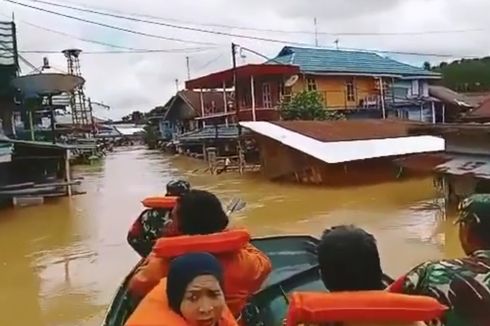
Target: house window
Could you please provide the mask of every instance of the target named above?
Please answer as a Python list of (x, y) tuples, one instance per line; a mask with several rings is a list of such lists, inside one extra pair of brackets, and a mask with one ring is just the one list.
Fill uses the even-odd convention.
[(313, 78), (308, 78), (306, 79), (307, 83), (307, 90), (310, 91), (316, 91), (317, 89), (316, 80)]
[(419, 96), (420, 93), (418, 92), (420, 91), (419, 86), (419, 81), (417, 80), (413, 80), (412, 83), (412, 96)]
[(282, 99), (285, 94), (285, 86), (283, 81), (279, 81), (278, 84), (278, 97), (281, 101)]
[(272, 108), (272, 100), (270, 84), (268, 83), (263, 83), (262, 86), (262, 92), (263, 106), (266, 108)]
[(347, 80), (346, 85), (347, 101), (352, 102), (356, 101), (355, 100), (355, 93), (354, 80), (355, 79), (351, 78)]

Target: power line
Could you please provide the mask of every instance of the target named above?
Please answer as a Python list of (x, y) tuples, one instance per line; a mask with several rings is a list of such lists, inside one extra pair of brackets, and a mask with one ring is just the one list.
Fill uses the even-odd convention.
[[(33, 2), (37, 2), (57, 7), (95, 14), (137, 22), (150, 24), (162, 26), (171, 28), (191, 31), (211, 34), (218, 35), (234, 37), (264, 41), (275, 43), (281, 43), (283, 44), (288, 43), (292, 44), (292, 42), (284, 40), (279, 40), (270, 38), (250, 36), (248, 35), (208, 30), (204, 29), (178, 25), (160, 22), (142, 19), (135, 18), (122, 15), (101, 12), (95, 10), (79, 8), (45, 1), (31, 0)], [(5, 1), (13, 3), (35, 9), (38, 9), (43, 11), (50, 12), (49, 10), (31, 6), (24, 4), (11, 0), (3, 0)], [(303, 45), (308, 45), (303, 43), (295, 43), (294, 44)]]
[(11, 3), (21, 6), (40, 11), (72, 19), (95, 25), (96, 25), (112, 29), (129, 33), (148, 37), (170, 41), (174, 41), (186, 43), (191, 43), (205, 45), (218, 45), (214, 43), (205, 42), (193, 41), (176, 38), (169, 37), (165, 37), (160, 35), (153, 34), (132, 30), (117, 26), (107, 24), (82, 18), (61, 13), (33, 6), (15, 1), (11, 0), (3, 0)]
[[(220, 28), (244, 30), (273, 33), (292, 34), (306, 34), (311, 35), (315, 34), (333, 36), (401, 36), (405, 35), (409, 36), (428, 35), (432, 34), (436, 35), (441, 34), (451, 34), (475, 32), (483, 32), (487, 29), (481, 28), (446, 30), (409, 31), (395, 32), (324, 32), (318, 31), (318, 32), (303, 30), (284, 30), (260, 28), (245, 26), (210, 23), (197, 23), (192, 21), (180, 20), (171, 18), (152, 15), (130, 13), (119, 10), (112, 9), (95, 6), (90, 6), (83, 4), (70, 1), (65, 1), (79, 7), (96, 9), (104, 11), (110, 11), (134, 17), (141, 17), (154, 19), (162, 21), (171, 21), (183, 24), (198, 26), (216, 27)], [(41, 2), (43, 1), (30, 0), (37, 2)]]
[[(301, 46), (312, 47), (312, 45), (307, 43), (295, 42), (284, 40), (260, 37), (247, 35), (216, 31), (177, 25), (141, 19), (134, 18), (126, 16), (108, 13), (104, 13), (96, 10), (78, 8), (74, 7), (41, 0), (28, 0), (41, 3), (73, 10), (90, 13), (137, 22), (145, 23), (178, 29), (188, 30), (193, 31), (218, 35), (235, 37), (254, 40), (285, 44), (289, 44)], [(446, 58), (455, 57), (455, 55), (450, 54), (428, 53), (414, 52), (398, 51), (351, 48), (345, 47), (341, 49), (348, 50), (368, 52), (374, 52), (388, 54), (413, 55), (418, 56), (442, 57)], [(74, 16), (67, 15), (28, 5), (17, 2), (13, 0), (3, 0), (5, 1), (17, 4), (31, 8), (44, 11), (49, 12), (70, 18)], [(317, 47), (320, 48), (332, 48), (330, 47)], [(474, 56), (465, 56), (469, 58)], [(77, 17), (74, 18), (81, 20)]]
[[(183, 48), (181, 49), (148, 49), (136, 50), (120, 51), (116, 50), (112, 51), (84, 51), (83, 54), (135, 54), (166, 53), (181, 53), (198, 52), (203, 51), (209, 48)], [(30, 54), (63, 54), (59, 51), (53, 50), (24, 50), (22, 51), (18, 51), (19, 53)]]
[[(91, 43), (113, 48), (130, 50), (128, 51), (85, 51), (84, 54), (104, 54), (147, 53), (173, 53), (198, 52), (206, 50), (212, 47), (197, 47), (191, 48), (169, 49), (141, 49), (129, 47), (121, 46), (96, 40), (84, 38), (79, 37), (72, 34), (67, 33), (52, 29), (42, 26), (25, 21), (19, 20), (22, 23), (45, 31), (61, 35), (70, 38), (76, 39), (84, 42)], [(61, 54), (61, 51), (49, 50), (22, 50), (17, 53), (32, 54)], [(0, 13), (0, 16), (8, 17), (7, 15)]]
[[(311, 44), (268, 38), (258, 37), (246, 35), (207, 30), (203, 29), (164, 23), (133, 18), (125, 16), (99, 12), (94, 10), (84, 9), (58, 4), (50, 3), (46, 1), (36, 0), (29, 0), (51, 5), (79, 11), (92, 13), (100, 15), (123, 19), (133, 21), (181, 29), (213, 34), (217, 35), (228, 36), (275, 43), (288, 44), (301, 46), (312, 47)], [(143, 33), (130, 30), (84, 19), (41, 8), (28, 5), (12, 0), (3, 0), (5, 1), (29, 8), (62, 16), (114, 29), (132, 33), (136, 33), (140, 35), (168, 39), (159, 35)], [(343, 47), (342, 50), (348, 50), (368, 52), (374, 52), (388, 54), (412, 55), (419, 56), (452, 58), (460, 55), (446, 54), (397, 51), (372, 49), (364, 49)], [(317, 48), (332, 49), (332, 47), (319, 47)], [(207, 45), (218, 45), (213, 43), (204, 43)], [(182, 43), (187, 41), (179, 39)], [(466, 57), (475, 57), (473, 56), (463, 56)], [(192, 43), (196, 43), (194, 40)]]

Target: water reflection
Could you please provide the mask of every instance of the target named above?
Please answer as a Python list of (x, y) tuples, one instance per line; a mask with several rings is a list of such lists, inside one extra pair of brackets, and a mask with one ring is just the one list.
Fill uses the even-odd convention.
[(77, 173), (85, 178), (84, 185), (87, 195), (61, 200), (39, 207), (2, 211), (0, 215), (0, 279), (2, 283), (0, 325), (98, 325), (119, 283), (138, 258), (126, 244), (125, 238), (128, 227), (141, 210), (140, 200), (147, 196), (164, 193), (165, 183), (172, 178), (184, 175), (195, 187), (207, 189), (218, 194), (224, 203), (237, 196), (247, 202), (246, 209), (232, 217), (234, 225), (245, 225), (256, 235), (287, 233), (306, 233), (319, 235), (325, 227), (346, 223), (355, 223), (373, 233), (378, 240), (382, 256), (383, 266), (390, 275), (396, 276), (424, 260), (460, 254), (460, 250), (455, 229), (451, 222), (441, 219), (436, 205), (431, 180), (416, 180), (361, 187), (332, 189), (271, 183), (262, 179), (259, 175), (249, 175), (245, 178), (231, 174), (212, 176), (191, 171), (206, 167), (202, 162), (186, 158), (164, 156), (160, 153), (141, 148), (134, 150), (120, 150), (109, 155), (101, 165), (78, 167)]

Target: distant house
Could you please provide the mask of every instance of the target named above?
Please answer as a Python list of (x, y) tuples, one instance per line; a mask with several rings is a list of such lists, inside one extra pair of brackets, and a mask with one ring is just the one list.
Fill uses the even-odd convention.
[(228, 121), (227, 112), (228, 106), (230, 101), (229, 92), (207, 91), (202, 92), (187, 90), (181, 90), (174, 95), (165, 105), (158, 110), (154, 110), (150, 119), (157, 120), (162, 139), (170, 139), (177, 135), (189, 132), (194, 130), (201, 126), (202, 128), (206, 123), (213, 124), (223, 124)]
[(401, 176), (401, 172), (395, 168), (394, 160), (411, 154), (444, 151), (444, 139), (432, 136), (409, 136), (409, 129), (414, 123), (392, 120), (372, 120), (322, 121), (291, 121), (269, 122), (240, 122), (242, 126), (252, 131), (260, 151), (260, 160), (262, 173), (268, 178), (274, 180), (286, 180), (306, 183), (336, 185), (374, 183), (389, 180), (393, 180)]
[[(434, 112), (439, 109), (436, 105), (438, 101), (429, 96), (429, 81), (440, 79), (439, 74), (399, 62), (374, 53), (293, 47), (285, 46), (276, 57), (262, 64), (239, 66), (235, 72), (237, 79), (237, 105), (241, 115), (240, 120), (273, 120), (278, 116), (271, 113), (278, 108), (281, 101), (286, 100), (293, 94), (302, 90), (315, 90), (323, 95), (325, 109), (339, 110), (353, 117), (375, 117), (390, 116), (412, 120), (433, 121)], [(185, 82), (187, 89), (227, 89), (233, 86), (233, 71), (229, 69)]]

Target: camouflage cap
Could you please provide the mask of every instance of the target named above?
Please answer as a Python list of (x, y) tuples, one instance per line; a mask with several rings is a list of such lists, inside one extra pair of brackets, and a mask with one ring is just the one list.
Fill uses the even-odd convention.
[(166, 186), (167, 195), (176, 196), (181, 196), (186, 193), (190, 191), (191, 187), (189, 183), (189, 182), (182, 180), (171, 180)]
[(465, 222), (465, 223), (490, 224), (490, 194), (475, 194), (468, 197), (461, 201), (458, 207), (459, 212), (459, 216), (456, 223)]

